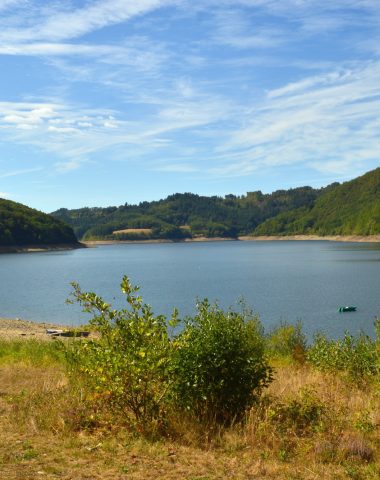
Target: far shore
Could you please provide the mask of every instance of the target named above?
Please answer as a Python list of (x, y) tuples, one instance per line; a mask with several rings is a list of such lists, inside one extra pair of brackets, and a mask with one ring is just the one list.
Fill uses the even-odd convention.
[(291, 235), (287, 236), (242, 236), (237, 239), (244, 241), (326, 241), (343, 242), (347, 242), (380, 243), (380, 235), (363, 236), (355, 235), (349, 235), (345, 236), (341, 235), (329, 236), (307, 235)]
[(287, 236), (240, 236), (236, 238), (230, 237), (204, 237), (188, 238), (179, 240), (165, 239), (130, 240), (101, 240), (83, 241), (82, 243), (87, 247), (94, 247), (102, 245), (131, 244), (142, 244), (175, 243), (207, 242), (230, 241), (328, 241), (339, 242), (380, 243), (380, 235), (362, 236), (354, 235), (344, 236), (340, 235), (330, 236), (306, 235), (291, 235)]
[(175, 240), (171, 239), (157, 239), (135, 240), (91, 240), (81, 242), (87, 247), (91, 247), (103, 245), (126, 244), (145, 244), (174, 243), (181, 243), (204, 242), (231, 241), (235, 241), (239, 239), (236, 238), (228, 237), (197, 237), (195, 238), (188, 238)]
[(29, 253), (38, 252), (59, 251), (72, 250), (80, 248), (86, 248), (86, 244), (80, 242), (73, 244), (52, 244), (30, 245), (0, 245), (0, 253)]
[(273, 236), (250, 236), (240, 236), (236, 238), (232, 237), (198, 237), (175, 240), (171, 239), (157, 239), (135, 240), (97, 240), (81, 241), (76, 244), (30, 245), (20, 245), (0, 246), (0, 253), (23, 253), (46, 252), (72, 250), (82, 248), (89, 248), (104, 245), (131, 244), (149, 244), (172, 243), (216, 242), (241, 241), (324, 241), (362, 243), (380, 243), (380, 235), (364, 236), (355, 235), (343, 236), (339, 235), (331, 236), (305, 235)]

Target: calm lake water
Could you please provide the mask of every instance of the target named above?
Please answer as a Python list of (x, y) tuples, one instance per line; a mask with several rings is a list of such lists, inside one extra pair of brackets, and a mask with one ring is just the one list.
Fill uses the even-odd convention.
[[(155, 313), (169, 314), (177, 306), (182, 316), (193, 313), (196, 299), (206, 297), (224, 307), (234, 305), (241, 296), (258, 315), (267, 330), (283, 321), (294, 322), (301, 319), (306, 333), (310, 336), (317, 330), (321, 330), (333, 337), (341, 336), (345, 330), (356, 333), (362, 330), (372, 336), (374, 318), (380, 315), (380, 244), (355, 244), (318, 241), (246, 242), (227, 242), (162, 244), (134, 244), (112, 245), (72, 251), (0, 255), (0, 317), (12, 317), (71, 325), (83, 324), (89, 319), (77, 306), (67, 305), (65, 301), (71, 290), (70, 281), (78, 281), (83, 290), (94, 291), (119, 307), (124, 304), (119, 288), (122, 275), (127, 274), (134, 284), (140, 285), (143, 299), (152, 306)], [(338, 305), (357, 305), (357, 313), (337, 313)]]

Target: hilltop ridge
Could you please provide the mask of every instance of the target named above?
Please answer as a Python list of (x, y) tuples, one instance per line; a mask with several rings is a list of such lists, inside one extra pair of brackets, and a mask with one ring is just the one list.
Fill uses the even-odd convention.
[(37, 247), (43, 245), (55, 246), (65, 244), (78, 244), (77, 239), (71, 227), (60, 220), (52, 216), (13, 201), (0, 198), (0, 247), (7, 247), (32, 245)]
[(353, 180), (336, 185), (318, 197), (312, 206), (305, 206), (285, 212), (265, 221), (254, 230), (254, 235), (318, 235), (322, 236), (331, 235), (375, 235), (380, 233), (380, 167)]
[(110, 241), (119, 240), (133, 241), (169, 239), (174, 240), (205, 238), (237, 238), (243, 236), (317, 235), (321, 236), (344, 235), (375, 235), (380, 233), (380, 167), (356, 179), (340, 184), (336, 182), (323, 188), (317, 189), (307, 186), (265, 194), (260, 191), (249, 192), (241, 196), (230, 194), (224, 197), (214, 196), (208, 197), (190, 193), (176, 193), (161, 200), (149, 202), (145, 201), (135, 205), (126, 204), (119, 206), (84, 208), (70, 210), (62, 208), (51, 214), (70, 225), (78, 237), (86, 241), (106, 240)]

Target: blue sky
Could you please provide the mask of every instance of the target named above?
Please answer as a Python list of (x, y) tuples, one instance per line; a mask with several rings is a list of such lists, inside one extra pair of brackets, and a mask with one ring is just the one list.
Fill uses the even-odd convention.
[(380, 0), (93, 0), (0, 0), (0, 196), (49, 212), (61, 207), (108, 206), (162, 198), (172, 193), (189, 191), (206, 195), (242, 194), (259, 189), (265, 192), (304, 185), (319, 187), (335, 181), (346, 181), (380, 165)]

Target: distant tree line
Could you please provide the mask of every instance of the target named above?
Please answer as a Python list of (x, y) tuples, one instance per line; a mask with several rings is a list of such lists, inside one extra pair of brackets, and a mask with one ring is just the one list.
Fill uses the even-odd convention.
[(316, 200), (313, 206), (305, 206), (297, 209), (282, 213), (275, 217), (267, 220), (255, 229), (255, 235), (289, 235), (302, 234), (333, 235), (372, 235), (380, 233), (380, 167), (366, 174), (351, 181), (340, 184), (333, 184), (320, 196)]
[[(286, 190), (279, 190), (271, 194), (264, 194), (260, 191), (250, 192), (242, 196), (228, 195), (224, 197), (213, 196), (207, 197), (189, 193), (169, 195), (166, 199), (152, 202), (142, 202), (136, 206), (127, 204), (117, 207), (97, 208), (84, 208), (73, 210), (63, 209), (53, 212), (54, 216), (72, 226), (77, 236), (85, 240), (96, 239), (115, 238), (114, 231), (125, 229), (152, 229), (150, 236), (145, 233), (140, 236), (147, 238), (167, 238), (178, 239), (195, 236), (218, 237), (235, 237), (252, 233), (256, 227), (264, 221), (282, 212), (303, 206), (311, 207), (323, 190), (309, 187), (301, 187), (296, 189)], [(116, 236), (119, 238), (134, 239), (140, 235), (136, 232)]]
[(6, 246), (9, 245), (24, 245), (31, 244), (35, 245), (42, 244), (52, 244), (77, 243), (76, 237), (71, 227), (54, 217), (9, 200), (0, 199), (0, 245)]
[(240, 196), (232, 195), (207, 197), (190, 193), (174, 194), (162, 200), (131, 205), (113, 206), (105, 208), (85, 208), (70, 210), (63, 208), (49, 215), (8, 200), (0, 199), (0, 245), (77, 243), (77, 237), (85, 240), (98, 239), (139, 240), (144, 239), (168, 239), (179, 240), (195, 237), (222, 237), (235, 238), (242, 235), (294, 235), (298, 234), (337, 235), (372, 235), (380, 233), (380, 167), (344, 184), (334, 183), (318, 190), (307, 186), (265, 194), (260, 191), (249, 192)]

